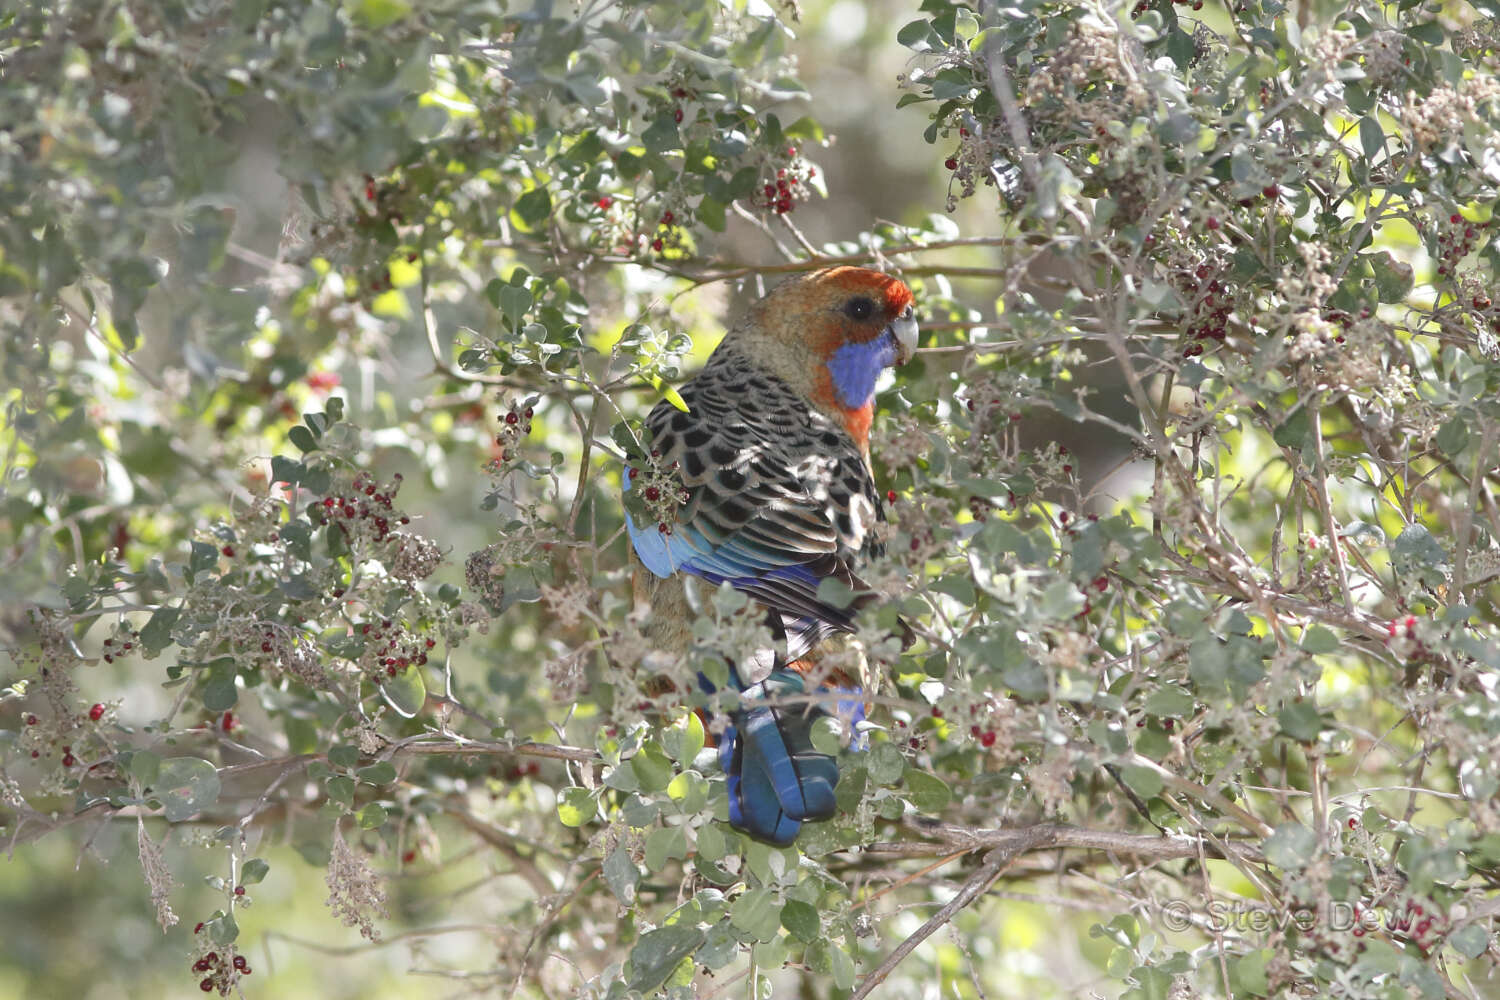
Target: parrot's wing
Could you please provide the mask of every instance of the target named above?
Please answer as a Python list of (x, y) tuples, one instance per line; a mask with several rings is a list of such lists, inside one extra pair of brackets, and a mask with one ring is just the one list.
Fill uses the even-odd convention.
[(814, 642), (833, 631), (852, 631), (853, 610), (818, 598), (821, 581), (834, 577), (856, 592), (864, 589), (853, 568), (874, 547), (874, 524), (883, 517), (866, 461), (845, 432), (775, 377), (737, 365), (710, 365), (682, 391), (689, 408), (686, 413), (663, 401), (646, 419), (656, 462), (676, 466), (688, 495), (667, 535), (652, 526), (627, 525), (641, 562), (660, 577), (682, 570), (715, 583), (726, 582), (781, 614), (801, 644)]

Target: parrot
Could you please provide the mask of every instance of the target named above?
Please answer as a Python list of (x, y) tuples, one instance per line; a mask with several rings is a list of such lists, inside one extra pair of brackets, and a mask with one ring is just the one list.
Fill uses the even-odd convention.
[[(834, 266), (799, 275), (776, 286), (732, 325), (703, 368), (678, 391), (685, 410), (664, 398), (645, 419), (653, 467), (672, 471), (680, 480), (675, 507), (656, 523), (640, 523), (627, 511), (625, 525), (634, 557), (636, 593), (651, 605), (655, 642), (681, 652), (691, 641), (683, 577), (694, 577), (716, 587), (726, 583), (756, 603), (785, 647), (756, 662), (731, 665), (730, 682), (742, 695), (718, 744), (728, 783), (730, 824), (757, 839), (781, 846), (795, 841), (803, 822), (831, 818), (839, 773), (835, 759), (812, 748), (811, 723), (823, 710), (775, 704), (776, 699), (804, 693), (815, 647), (833, 635), (853, 632), (855, 612), (873, 597), (857, 576), (861, 564), (879, 552), (883, 504), (873, 478), (869, 452), (876, 383), (885, 369), (908, 363), (916, 349), (918, 331), (911, 289), (893, 276), (857, 266)], [(820, 583), (836, 578), (858, 596), (846, 607), (818, 596)], [(622, 488), (628, 493), (640, 469), (627, 466)], [(863, 705), (853, 698), (841, 708), (862, 713)], [(645, 487), (647, 499), (659, 498), (660, 488)]]

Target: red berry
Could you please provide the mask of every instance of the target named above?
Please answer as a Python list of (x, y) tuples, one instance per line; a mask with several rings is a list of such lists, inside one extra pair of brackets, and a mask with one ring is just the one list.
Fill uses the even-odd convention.
[(596, 203), (598, 208), (605, 210), (609, 209), (613, 203), (613, 199), (608, 196), (601, 196)]
[(99, 721), (105, 713), (105, 705), (98, 703), (92, 705), (89, 711), (89, 718), (93, 721)]
[(70, 752), (64, 754), (61, 761), (64, 767), (72, 767), (76, 763), (76, 759), (73, 754)]
[(674, 122), (679, 123), (683, 122), (684, 115), (681, 108), (676, 108), (674, 111)]
[(979, 738), (982, 746), (988, 748), (993, 746), (996, 740), (996, 734), (992, 731), (984, 731)]
[(26, 725), (33, 726), (38, 724), (39, 720), (37, 716), (33, 714), (29, 714), (26, 718)]
[(1205, 226), (1211, 231), (1215, 231), (1219, 229), (1220, 223), (1216, 217), (1211, 216), (1206, 219)]
[(956, 170), (958, 166), (958, 162), (956, 158), (952, 157), (948, 157), (944, 162), (945, 167), (951, 171)]
[(211, 992), (214, 988), (214, 984), (212, 978), (204, 978), (199, 985), (200, 990), (206, 993)]
[(1461, 220), (1461, 216), (1455, 213), (1450, 216), (1449, 220), (1450, 224), (1457, 225)]
[(652, 251), (660, 252), (663, 250), (664, 244), (662, 239), (658, 238), (652, 241), (651, 245)]
[(237, 896), (243, 896), (246, 892), (245, 888), (242, 884), (241, 886), (236, 886), (233, 893)]
[(234, 728), (236, 723), (232, 711), (225, 711), (222, 715), (220, 724), (223, 731), (228, 732)]
[(201, 933), (204, 927), (204, 922), (201, 921), (196, 924), (193, 932), (194, 934)]
[(897, 493), (893, 490), (888, 490), (886, 497), (888, 503), (894, 504), (897, 500)]
[(238, 970), (244, 970), (247, 964), (246, 959), (241, 955), (236, 955), (233, 961), (234, 967)]
[(943, 718), (943, 713), (939, 706), (933, 706), (931, 709), (931, 714), (933, 718), (939, 719)]
[(1356, 828), (1358, 824), (1357, 818), (1350, 817), (1347, 822), (1348, 828), (1352, 830)]
[(644, 492), (645, 497), (648, 501), (655, 502), (660, 498), (660, 492), (658, 488), (654, 486), (648, 486)]
[(267, 653), (272, 652), (272, 647), (271, 643), (267, 642), (263, 642), (261, 645), (261, 651)]
[[(667, 211), (662, 215), (661, 225), (669, 226), (673, 224), (675, 219), (675, 214), (671, 211)], [(530, 416), (529, 411), (527, 416)]]
[(518, 421), (518, 416), (514, 411), (506, 413), (504, 420), (507, 425), (515, 425)]

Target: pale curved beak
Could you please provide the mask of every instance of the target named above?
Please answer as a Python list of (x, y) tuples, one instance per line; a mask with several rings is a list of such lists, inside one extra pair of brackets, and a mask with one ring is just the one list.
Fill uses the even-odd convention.
[(918, 327), (913, 307), (909, 305), (889, 326), (897, 346), (897, 365), (903, 365), (911, 360), (917, 348), (918, 336)]

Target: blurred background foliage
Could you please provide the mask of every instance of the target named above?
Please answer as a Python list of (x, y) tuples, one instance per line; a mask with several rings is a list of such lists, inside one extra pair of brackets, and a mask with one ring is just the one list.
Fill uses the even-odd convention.
[[(0, 639), (12, 655), (0, 696), (1, 996), (385, 996), (864, 995), (993, 997), (1204, 996), (1496, 997), (1495, 887), (1500, 876), (1500, 507), (1500, 329), (1492, 223), (1500, 178), (1500, 7), (1460, 2), (853, 3), (151, 2), (20, 3), (0, 20), (0, 348), (5, 406), (0, 534)], [(655, 685), (629, 594), (618, 463), (644, 412), (707, 356), (730, 315), (784, 274), (831, 261), (899, 272), (918, 293), (924, 348), (881, 397), (873, 450), (894, 533), (872, 575), (892, 597), (863, 632), (879, 675), (868, 752), (843, 752), (842, 815), (783, 851), (748, 842), (724, 823), (723, 782), (685, 695)], [(685, 679), (735, 627), (735, 601), (704, 594), (702, 646), (667, 671)], [(919, 636), (906, 653), (879, 641), (898, 610)]]

